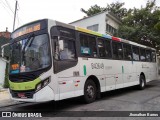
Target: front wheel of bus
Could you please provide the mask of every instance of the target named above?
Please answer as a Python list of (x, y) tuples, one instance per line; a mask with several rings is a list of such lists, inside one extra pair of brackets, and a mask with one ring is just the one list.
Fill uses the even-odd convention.
[(91, 103), (95, 101), (96, 97), (97, 91), (95, 83), (91, 80), (87, 80), (84, 87), (84, 97), (85, 103)]
[(146, 84), (145, 78), (144, 75), (140, 75), (140, 79), (139, 83), (140, 81), (139, 85), (139, 89), (142, 90), (145, 88)]

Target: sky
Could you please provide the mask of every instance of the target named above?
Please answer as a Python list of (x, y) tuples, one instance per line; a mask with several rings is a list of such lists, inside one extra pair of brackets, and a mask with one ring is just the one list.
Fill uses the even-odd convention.
[[(106, 5), (117, 1), (126, 3), (124, 7), (129, 8), (134, 8), (132, 7), (140, 8), (141, 6), (145, 6), (147, 0), (101, 0), (17, 0), (18, 2), (18, 7), (16, 19), (15, 29), (25, 24), (36, 20), (41, 19), (47, 18), (59, 21), (66, 23), (69, 23), (82, 18), (86, 15), (79, 10), (82, 8), (84, 8), (86, 10), (91, 6), (96, 4), (102, 7), (105, 7)], [(8, 29), (11, 33), (13, 30), (13, 22), (14, 16), (15, 4), (16, 0), (0, 0), (0, 31), (5, 31), (7, 26), (8, 28)], [(160, 0), (156, 0), (156, 5), (159, 6), (160, 6)]]

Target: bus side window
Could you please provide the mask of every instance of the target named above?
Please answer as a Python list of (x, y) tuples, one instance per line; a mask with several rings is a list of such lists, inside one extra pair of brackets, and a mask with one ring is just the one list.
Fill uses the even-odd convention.
[(73, 40), (67, 39), (69, 38), (62, 37), (62, 38), (64, 41), (64, 50), (62, 51), (60, 51), (60, 59), (63, 60), (74, 60), (76, 56), (75, 53), (75, 41)]
[(122, 47), (122, 43), (112, 41), (113, 57), (113, 59), (123, 59), (123, 52)]
[(92, 36), (88, 36), (89, 44), (91, 51), (91, 53), (93, 57), (97, 57), (97, 51), (96, 42), (96, 38)]
[(123, 45), (124, 59), (127, 60), (132, 60), (132, 54), (131, 45), (127, 44), (123, 44)]
[(146, 61), (146, 56), (145, 49), (144, 48), (140, 48), (140, 60), (142, 61)]
[(103, 58), (104, 57), (106, 57), (105, 46), (104, 41), (106, 40), (99, 38), (98, 39), (98, 44), (99, 56)]
[(81, 51), (80, 49), (82, 55), (93, 57), (97, 57), (97, 53), (96, 42), (96, 38), (92, 36), (89, 36), (84, 34), (80, 34), (80, 40), (81, 48), (80, 46)]
[(150, 50), (146, 50), (146, 61), (149, 62), (151, 61), (151, 51)]
[(112, 57), (111, 48), (111, 44), (110, 40), (105, 40), (105, 51), (107, 58), (111, 58)]
[(139, 48), (134, 46), (132, 46), (133, 54), (133, 60), (137, 61), (141, 60), (138, 58), (140, 57), (139, 54)]
[(151, 51), (151, 60), (152, 62), (156, 62), (156, 52), (155, 51)]

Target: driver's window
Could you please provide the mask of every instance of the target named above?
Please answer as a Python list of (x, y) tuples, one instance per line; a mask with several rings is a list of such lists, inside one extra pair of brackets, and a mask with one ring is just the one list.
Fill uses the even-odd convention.
[(71, 40), (73, 39), (68, 39), (63, 37), (63, 38), (60, 39), (63, 40), (64, 44), (64, 48), (61, 52), (60, 50), (60, 60), (74, 60), (75, 58), (75, 41)]

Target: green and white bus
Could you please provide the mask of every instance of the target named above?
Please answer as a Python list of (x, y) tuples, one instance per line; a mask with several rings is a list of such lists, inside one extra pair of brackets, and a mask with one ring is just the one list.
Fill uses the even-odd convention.
[(10, 44), (11, 52), (10, 64), (9, 81), (11, 97), (14, 100), (20, 101), (35, 102), (56, 101), (79, 96), (83, 96), (85, 101), (88, 103), (95, 101), (100, 95), (103, 92), (117, 89), (131, 86), (138, 85), (140, 89), (145, 89), (146, 83), (157, 78), (157, 74), (156, 53), (155, 49), (123, 39), (108, 35), (101, 34), (93, 31), (48, 19), (44, 19), (42, 20), (34, 21), (19, 28), (11, 34), (11, 40)]

